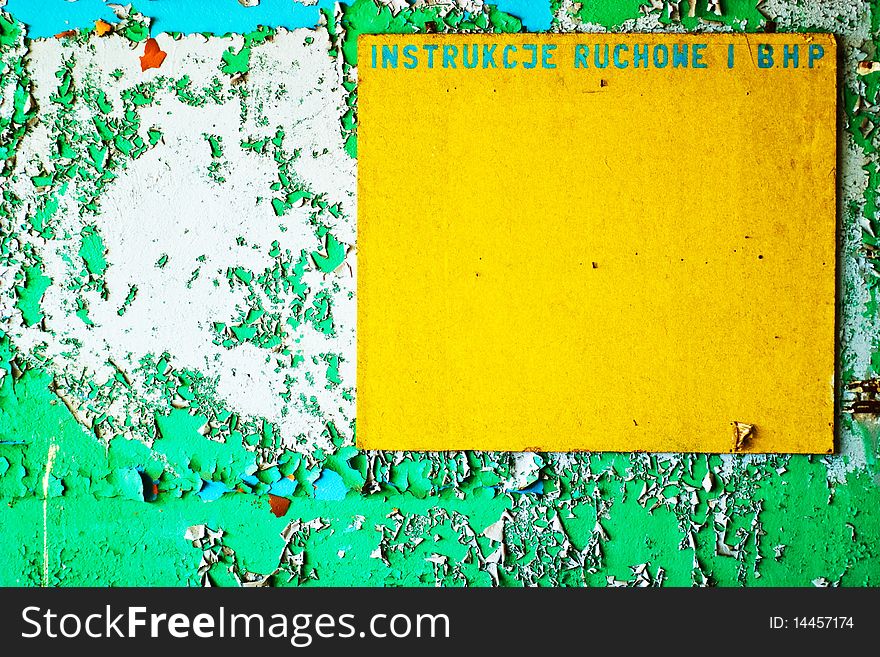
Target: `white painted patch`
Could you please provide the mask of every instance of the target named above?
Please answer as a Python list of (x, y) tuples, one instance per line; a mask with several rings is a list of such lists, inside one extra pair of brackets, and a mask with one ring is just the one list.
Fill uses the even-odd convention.
[[(20, 314), (5, 308), (6, 328), (17, 346), (28, 354), (44, 344), (51, 369), (77, 376), (84, 372), (100, 382), (115, 374), (110, 359), (130, 374), (137, 403), (157, 398), (135, 371), (141, 358), (169, 353), (174, 367), (193, 369), (216, 381), (216, 396), (237, 413), (268, 419), (280, 427), (283, 444), (295, 448), (297, 436), (306, 435), (304, 451), (327, 445), (320, 435), (327, 420), (346, 430), (354, 415), (353, 403), (342, 396), (343, 388), (354, 388), (354, 277), (348, 267), (328, 276), (310, 266), (302, 280), (310, 289), (307, 306), (319, 290), (331, 291), (336, 334), (329, 338), (306, 323), (289, 331), (284, 345), (305, 358), (298, 368), (275, 352), (248, 343), (228, 348), (216, 344), (215, 322), (230, 323), (248, 308), (246, 286), (227, 284), (226, 269), (239, 267), (258, 275), (275, 264), (269, 253), (273, 242), (295, 255), (324, 249), (306, 208), (294, 208), (277, 218), (271, 204), (279, 171), (271, 155), (258, 155), (239, 146), (243, 140), (274, 136), (277, 128), (284, 129), (284, 151), (302, 150), (291, 171), (308, 189), (343, 208), (339, 219), (326, 212), (319, 218), (342, 243), (354, 243), (355, 165), (344, 149), (339, 120), (345, 110), (344, 95), (325, 31), (282, 31), (252, 50), (246, 100), (230, 95), (230, 79), (219, 70), (223, 50), (242, 47), (242, 38), (156, 37), (167, 57), (160, 68), (140, 72), (139, 50), (120, 37), (92, 38), (86, 47), (51, 39), (33, 42), (30, 59), (42, 121), (27, 135), (19, 151), (16, 193), (29, 202), (19, 219), (23, 227), (37, 197), (29, 178), (50, 165), (46, 156), (55, 149), (50, 128), (58, 110), (50, 98), (59, 83), (55, 73), (66, 58), (75, 58), (75, 86), (79, 90), (90, 84), (104, 90), (114, 107), (111, 116), (122, 116), (121, 93), (140, 82), (189, 75), (192, 90), (200, 90), (218, 80), (225, 102), (193, 107), (178, 100), (170, 84), (157, 93), (152, 104), (139, 108), (142, 139), (153, 126), (161, 130), (163, 140), (129, 165), (100, 197), (100, 214), (80, 217), (75, 186), (68, 190), (54, 219), (57, 238), (48, 240), (22, 230), (22, 239), (32, 245), (53, 281), (41, 303), (47, 329), (21, 326)], [(95, 225), (107, 249), (106, 291), (79, 293), (67, 283), (83, 269), (79, 235), (84, 225)], [(341, 386), (327, 386), (325, 353), (346, 354), (340, 370)], [(275, 303), (254, 285), (263, 308), (290, 318), (292, 296)], [(206, 134), (222, 138), (223, 158), (213, 161)], [(75, 314), (78, 293), (87, 301), (91, 328)], [(90, 109), (78, 102), (75, 113), (82, 126), (90, 126)], [(220, 160), (223, 183), (209, 176), (208, 166)], [(319, 405), (320, 416), (306, 410), (299, 394)], [(131, 406), (121, 403), (111, 409), (124, 419)], [(119, 314), (133, 285), (138, 289), (133, 302)], [(161, 256), (168, 256), (164, 267), (155, 266)], [(110, 74), (118, 68), (123, 73), (118, 81)], [(7, 297), (12, 283), (3, 277)], [(290, 401), (281, 397), (289, 389)]]

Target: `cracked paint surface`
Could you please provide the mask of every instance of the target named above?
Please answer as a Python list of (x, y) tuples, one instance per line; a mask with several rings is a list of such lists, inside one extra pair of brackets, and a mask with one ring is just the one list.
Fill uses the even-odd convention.
[[(814, 8), (785, 0), (575, 2), (509, 3), (353, 0), (345, 3), (307, 3), (313, 23), (292, 21), (215, 36), (163, 31), (143, 7), (96, 13), (85, 22), (32, 38), (10, 2), (0, 17), (0, 406), (0, 560), (4, 585), (569, 585), (614, 586), (705, 585), (880, 585), (880, 487), (875, 396), (880, 375), (877, 292), (878, 123), (880, 3), (836, 1)], [(843, 53), (840, 188), (841, 293), (839, 454), (829, 457), (662, 454), (438, 453), (360, 452), (354, 446), (354, 329), (357, 34), (541, 29), (546, 21), (555, 31), (831, 31), (838, 35)], [(432, 185), (416, 174), (400, 184)]]

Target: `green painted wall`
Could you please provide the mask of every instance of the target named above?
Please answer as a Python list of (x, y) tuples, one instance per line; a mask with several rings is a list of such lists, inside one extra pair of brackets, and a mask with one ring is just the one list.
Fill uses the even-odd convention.
[[(173, 349), (142, 360), (135, 374), (120, 367), (109, 379), (63, 377), (34, 344), (22, 345), (10, 328), (0, 334), (0, 585), (238, 585), (575, 585), (880, 585), (880, 474), (875, 393), (880, 369), (877, 293), (879, 72), (868, 72), (880, 40), (880, 1), (821, 3), (721, 0), (719, 17), (701, 0), (689, 18), (688, 4), (553, 0), (554, 26), (559, 29), (794, 30), (834, 31), (841, 39), (841, 307), (839, 454), (832, 457), (477, 453), (427, 454), (362, 453), (353, 447), (354, 425), (336, 424), (318, 403), (312, 410), (323, 426), (321, 449), (295, 449), (281, 444), (278, 427), (258, 417), (242, 417), (221, 403), (203, 372), (175, 365)], [(153, 83), (114, 100), (74, 85), (73, 62), (59, 69), (50, 131), (57, 149), (49, 170), (32, 172), (37, 204), (16, 194), (24, 175), (14, 157), (47, 108), (29, 102), (33, 73), (29, 68), (27, 27), (8, 14), (0, 14), (0, 87), (6, 95), (0, 117), (3, 198), (0, 204), (0, 270), (13, 281), (4, 287), (1, 319), (41, 331), (47, 289), (64, 284), (80, 297), (68, 310), (89, 325), (89, 293), (101, 294), (115, 255), (95, 227), (64, 236), (56, 214), (70, 187), (90, 180), (92, 196), (77, 199), (82, 217), (98, 216), (102, 196), (137, 158), (162, 146), (162, 126), (140, 125), (153, 96), (174, 89), (181, 103), (212, 103), (180, 78)], [(286, 292), (303, 300), (286, 329), (266, 322), (260, 307), (245, 309), (238, 325), (217, 330), (230, 349), (246, 341), (269, 351), (282, 343), (285, 329), (335, 333), (333, 273), (345, 264), (349, 246), (334, 233), (328, 213), (343, 213), (296, 180), (297, 158), (283, 134), (240, 146), (263, 154), (277, 166), (277, 185), (265, 192), (279, 218), (304, 204), (314, 223), (309, 243), (265, 274), (230, 268), (227, 285), (267, 288), (284, 278)], [(417, 8), (394, 13), (370, 0), (355, 0), (323, 15), (314, 33), (329, 33), (328, 57), (338, 59), (345, 91), (336, 129), (349, 157), (356, 157), (355, 39), (359, 33), (440, 30), (518, 31), (520, 20), (491, 6), (470, 14), (457, 9)], [(220, 86), (239, 110), (250, 101), (229, 81), (248, 72), (273, 30), (257, 30), (218, 60)], [(76, 240), (79, 274), (62, 281), (47, 276), (38, 250), (25, 247), (23, 237)], [(311, 364), (321, 372), (316, 388), (345, 386), (338, 369), (353, 353), (328, 352)], [(126, 109), (125, 120), (96, 122), (87, 132), (81, 116), (65, 108), (87, 105), (100, 120), (102, 103), (115, 101)], [(109, 410), (111, 399), (131, 394), (133, 375), (149, 394), (141, 415)], [(225, 185), (223, 162), (233, 145), (206, 133), (205, 146), (216, 161), (210, 180)], [(118, 30), (136, 45), (148, 37), (150, 23), (135, 13)], [(138, 302), (135, 283), (118, 312)], [(408, 184), (434, 184), (416, 177)]]

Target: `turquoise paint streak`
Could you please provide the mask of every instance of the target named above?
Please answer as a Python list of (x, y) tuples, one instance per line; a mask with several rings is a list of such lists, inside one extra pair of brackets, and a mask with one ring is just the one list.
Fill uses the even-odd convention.
[[(320, 0), (313, 6), (306, 6), (294, 0), (263, 0), (255, 7), (244, 7), (236, 0), (142, 0), (133, 7), (153, 19), (152, 33), (175, 32), (188, 33), (205, 32), (217, 34), (250, 32), (260, 25), (292, 29), (305, 27), (312, 28), (318, 24), (321, 8), (333, 10), (334, 0)], [(117, 18), (104, 0), (9, 0), (3, 9), (30, 27), (28, 33), (31, 38), (50, 37), (67, 30), (93, 26), (95, 20), (100, 19), (110, 22), (117, 22)], [(528, 31), (549, 30), (552, 18), (549, 0), (497, 0), (492, 3), (501, 10), (519, 18)]]
[[(142, 0), (134, 3), (134, 8), (153, 19), (151, 30), (154, 34), (161, 32), (180, 32), (185, 33), (206, 32), (220, 34), (251, 31), (262, 25), (287, 28), (314, 27), (318, 24), (321, 8), (333, 8), (334, 0), (319, 0), (315, 6), (306, 6), (293, 0), (263, 0), (255, 7), (244, 7), (236, 0)], [(104, 0), (9, 0), (3, 9), (27, 25), (30, 38), (49, 37), (66, 30), (93, 26), (96, 18), (115, 23), (118, 19)], [(122, 0), (118, 0), (118, 4), (128, 4)]]

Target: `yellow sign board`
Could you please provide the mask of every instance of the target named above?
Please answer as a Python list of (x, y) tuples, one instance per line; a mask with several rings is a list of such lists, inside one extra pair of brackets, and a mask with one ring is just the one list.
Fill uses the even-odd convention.
[(365, 449), (416, 450), (774, 452), (823, 453), (833, 451), (836, 269), (836, 45), (831, 35), (526, 34), (506, 35), (364, 35), (358, 42), (358, 338), (357, 441)]

